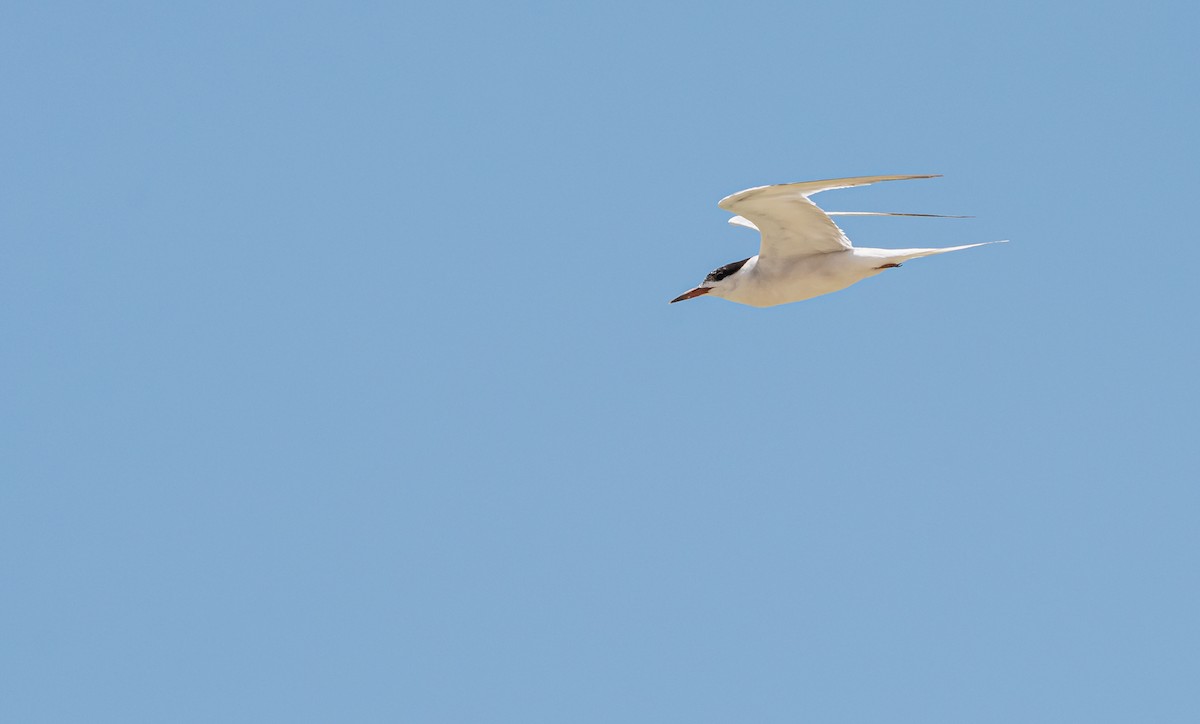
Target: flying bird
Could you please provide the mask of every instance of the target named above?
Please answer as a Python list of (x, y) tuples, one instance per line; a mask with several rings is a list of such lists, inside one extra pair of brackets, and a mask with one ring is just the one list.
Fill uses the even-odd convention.
[(722, 199), (718, 206), (736, 215), (728, 223), (760, 231), (761, 243), (758, 255), (722, 266), (708, 274), (701, 284), (673, 299), (671, 303), (709, 295), (752, 306), (764, 307), (800, 301), (840, 290), (916, 258), (971, 248), (997, 242), (988, 242), (942, 248), (884, 249), (854, 247), (830, 216), (903, 216), (936, 217), (941, 215), (882, 212), (825, 212), (808, 198), (821, 191), (868, 185), (884, 181), (935, 178), (939, 175), (893, 175), (856, 177), (763, 186), (745, 190)]

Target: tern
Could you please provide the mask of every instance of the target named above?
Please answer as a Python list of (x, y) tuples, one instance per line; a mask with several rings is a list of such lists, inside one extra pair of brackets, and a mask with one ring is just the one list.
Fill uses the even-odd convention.
[(937, 215), (884, 212), (825, 212), (808, 198), (821, 191), (862, 186), (884, 181), (935, 178), (939, 175), (886, 175), (843, 178), (756, 187), (730, 195), (719, 202), (718, 207), (736, 214), (728, 223), (760, 231), (761, 241), (759, 255), (724, 265), (708, 274), (701, 284), (673, 299), (672, 303), (709, 295), (756, 307), (765, 307), (801, 301), (840, 290), (916, 258), (972, 248), (998, 242), (987, 242), (944, 248), (880, 249), (854, 247), (844, 233), (832, 220), (831, 216), (902, 216), (960, 218)]

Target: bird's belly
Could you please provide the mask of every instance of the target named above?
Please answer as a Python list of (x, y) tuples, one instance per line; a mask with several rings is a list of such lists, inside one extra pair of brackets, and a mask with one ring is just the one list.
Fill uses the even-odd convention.
[(779, 305), (808, 299), (841, 290), (873, 274), (876, 270), (862, 264), (851, 253), (836, 252), (828, 254), (819, 254), (765, 267), (761, 263), (755, 268), (753, 277), (727, 297), (731, 301), (759, 307)]

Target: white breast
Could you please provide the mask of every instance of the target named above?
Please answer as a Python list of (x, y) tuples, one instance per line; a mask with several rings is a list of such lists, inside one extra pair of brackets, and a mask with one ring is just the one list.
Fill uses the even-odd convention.
[(748, 262), (738, 284), (725, 289), (714, 290), (714, 294), (731, 301), (758, 307), (771, 306), (804, 300), (843, 289), (879, 272), (879, 261), (857, 254), (854, 249), (783, 260), (759, 261), (757, 257)]

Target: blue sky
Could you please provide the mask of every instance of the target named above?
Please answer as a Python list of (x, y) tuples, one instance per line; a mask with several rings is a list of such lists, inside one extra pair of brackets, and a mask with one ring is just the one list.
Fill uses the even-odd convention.
[[(328, 3), (106, 4), (39, 3), (9, 8), (0, 31), (0, 330), (0, 406), (0, 720), (19, 722), (949, 722), (1196, 722), (1200, 668), (1200, 506), (1196, 368), (1197, 10), (1190, 4), (769, 3), (752, 5)], [(972, 220), (846, 219), (843, 227), (859, 246), (907, 247), (1011, 239), (1012, 243), (922, 260), (834, 295), (762, 311), (711, 299), (667, 305), (713, 268), (757, 252), (756, 236), (728, 226), (716, 200), (750, 185), (884, 173), (942, 173), (944, 178), (825, 193), (826, 208), (972, 214)]]

